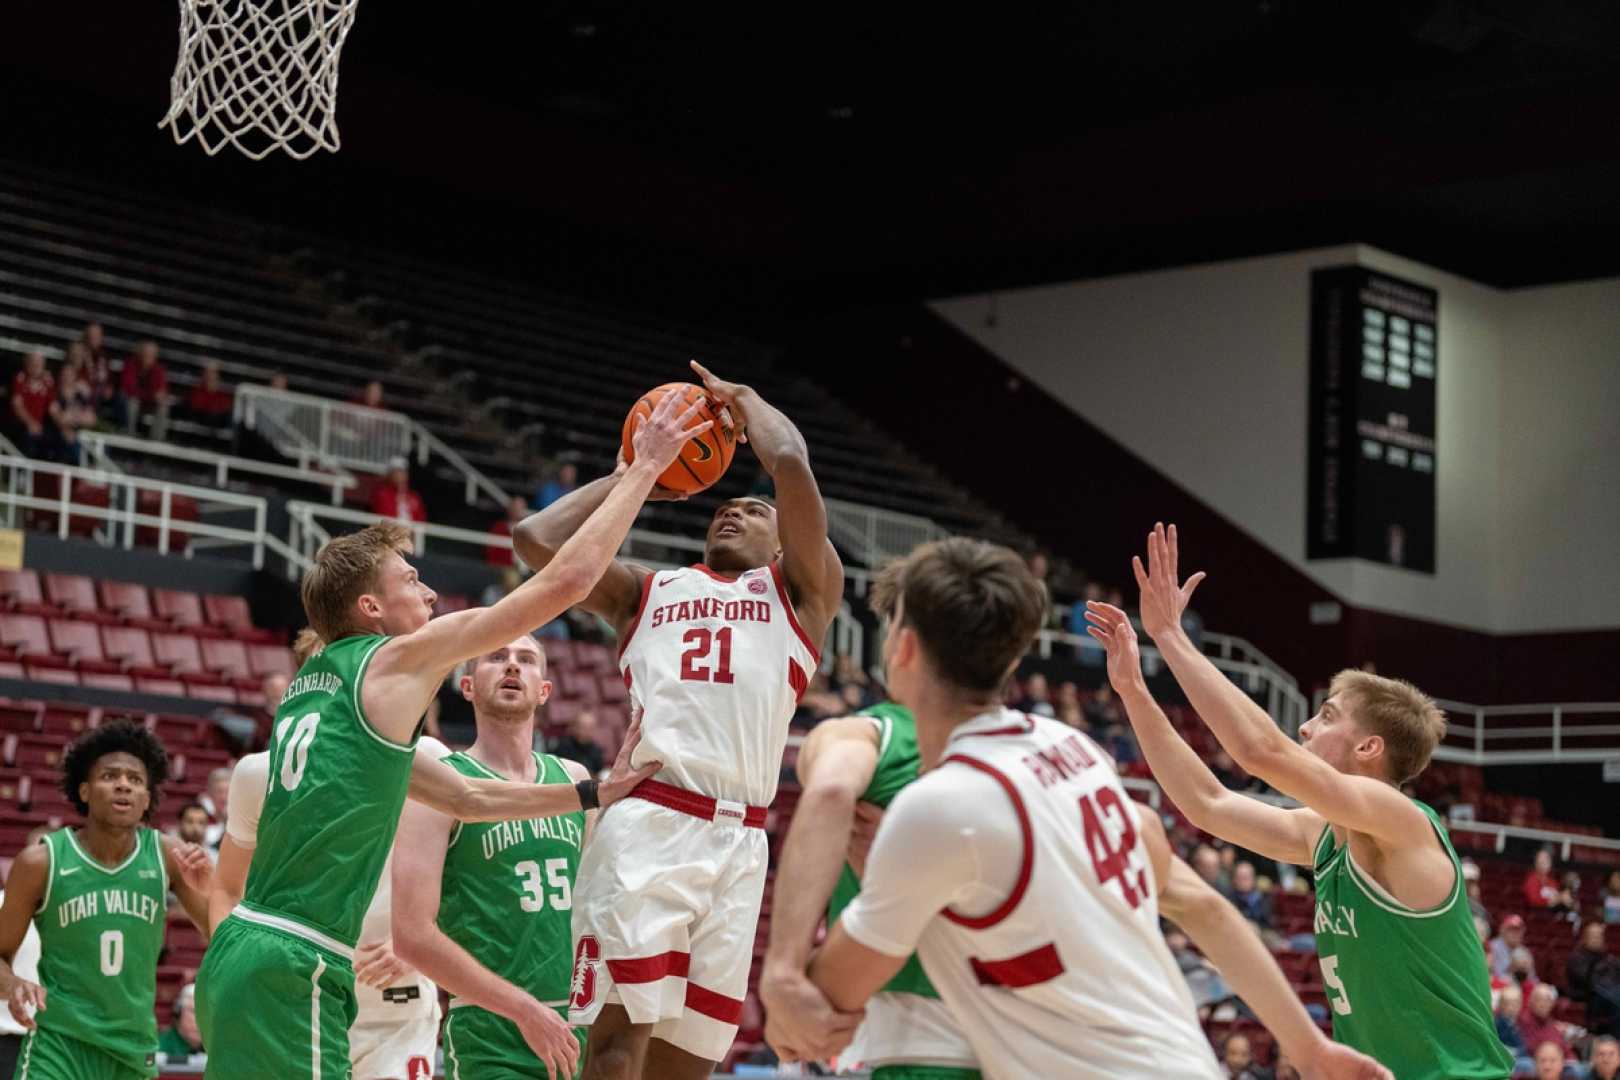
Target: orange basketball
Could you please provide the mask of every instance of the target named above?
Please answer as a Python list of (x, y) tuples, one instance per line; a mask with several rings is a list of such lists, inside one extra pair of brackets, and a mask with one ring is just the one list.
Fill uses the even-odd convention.
[(622, 435), (622, 453), (627, 464), (634, 461), (633, 434), (639, 422), (648, 418), (666, 393), (679, 393), (689, 403), (702, 400), (705, 406), (698, 416), (713, 421), (713, 428), (688, 441), (676, 460), (658, 479), (659, 486), (690, 495), (707, 489), (723, 476), (731, 463), (735, 449), (734, 433), (725, 429), (720, 421), (719, 410), (713, 406), (703, 388), (692, 383), (667, 383), (647, 392), (633, 406), (625, 420)]

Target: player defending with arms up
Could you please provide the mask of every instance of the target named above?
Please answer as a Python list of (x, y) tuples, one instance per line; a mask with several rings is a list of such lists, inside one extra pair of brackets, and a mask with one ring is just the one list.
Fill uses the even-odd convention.
[(1398, 789), (1421, 772), (1444, 732), (1444, 717), (1432, 701), (1408, 683), (1354, 671), (1340, 672), (1320, 713), (1302, 726), (1298, 745), (1286, 737), (1268, 715), (1205, 658), (1181, 628), (1181, 615), (1204, 573), (1179, 583), (1177, 530), (1159, 525), (1148, 538), (1148, 565), (1132, 560), (1141, 593), (1141, 621), (1193, 706), (1237, 765), (1305, 805), (1298, 809), (1280, 809), (1225, 789), (1174, 729), (1150, 696), (1142, 676), (1134, 629), (1123, 612), (1106, 604), (1089, 604), (1090, 631), (1108, 650), (1108, 671), (1155, 776), (1185, 815), (1199, 828), (1273, 858), (1315, 868), (1316, 885), (1315, 935), (1336, 1038), (1389, 1066), (1401, 1080), (1503, 1080), (1514, 1064), (1495, 1033), (1487, 972), (1464, 892), (1460, 863), (1436, 814)]
[(1146, 1080), (1172, 1076), (1214, 1080), (1219, 1074), (1184, 980), (1159, 930), (1159, 897), (1268, 1024), (1309, 1077), (1389, 1079), (1375, 1063), (1320, 1036), (1257, 937), (1243, 929), (1240, 915), (1172, 857), (1160, 823), (1136, 812), (1107, 756), (1087, 737), (1058, 722), (1013, 712), (1000, 705), (1002, 687), (1044, 621), (1046, 591), (1017, 554), (991, 543), (953, 538), (926, 545), (884, 571), (872, 593), (873, 607), (889, 620), (884, 660), (891, 694), (914, 712), (923, 775), (892, 800), (870, 853), (861, 887), (810, 964), (809, 977), (839, 1010), (856, 1010), (899, 972), (913, 950), (992, 1080), (1057, 1077), (1067, 1080)]
[[(57, 829), (19, 854), (11, 869), (0, 916), (0, 984), (15, 1020), (31, 1030), (21, 1050), (17, 1075), (32, 1080), (140, 1080), (157, 1075), (156, 970), (164, 939), (167, 893), (172, 888), (188, 914), (207, 937), (206, 896), (212, 864), (201, 847), (170, 840), (146, 825), (160, 799), (168, 762), (162, 746), (143, 726), (115, 721), (88, 731), (69, 748), (63, 760), (63, 788), (86, 820), (84, 827)], [(17, 977), (9, 967), (32, 919), (40, 935), (39, 985)]]
[[(634, 434), (637, 462), (552, 564), (494, 605), (429, 620), (435, 597), (404, 559), (410, 533), (395, 524), (378, 524), (324, 545), (301, 585), (306, 616), (326, 647), (305, 664), (280, 703), (272, 736), (267, 791), (243, 899), (219, 928), (198, 977), (199, 1022), (209, 1051), (208, 1074), (221, 1080), (247, 1080), (342, 1075), (349, 1065), (348, 1030), (354, 1018), (352, 955), (408, 794), (462, 821), (544, 818), (612, 802), (652, 769), (633, 774), (622, 759), (608, 781), (549, 786), (468, 778), (451, 767), (413, 752), (424, 711), (444, 677), (459, 662), (502, 646), (584, 599), (607, 566), (657, 477), (688, 439), (711, 425), (689, 425), (697, 409), (678, 414), (673, 395)], [(571, 1067), (578, 1051), (570, 1030), (558, 1019), (551, 1036)], [(633, 730), (625, 745), (633, 751), (639, 733)]]
[[(741, 424), (775, 486), (777, 506), (752, 497), (728, 501), (716, 511), (708, 531), (704, 564), (663, 573), (614, 561), (582, 606), (612, 623), (619, 636), (621, 669), (645, 734), (637, 760), (656, 757), (665, 763), (658, 780), (644, 783), (615, 812), (603, 816), (583, 857), (574, 898), (575, 980), (571, 1020), (591, 1026), (585, 1075), (590, 1080), (695, 1080), (707, 1077), (734, 1040), (746, 990), (767, 864), (766, 807), (774, 797), (791, 714), (818, 661), (818, 647), (842, 599), (843, 571), (826, 531), (826, 513), (802, 436), (789, 420), (748, 387), (722, 382), (694, 363), (711, 398)], [(532, 566), (546, 566), (581, 522), (625, 481), (620, 472), (579, 489), (523, 523), (514, 534), (518, 554)]]

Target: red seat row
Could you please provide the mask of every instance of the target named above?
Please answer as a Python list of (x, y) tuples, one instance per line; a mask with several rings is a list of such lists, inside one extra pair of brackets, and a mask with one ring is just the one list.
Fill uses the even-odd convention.
[(85, 619), (47, 618), (32, 614), (0, 613), (0, 655), (41, 668), (73, 668), (82, 673), (108, 673), (153, 678), (214, 675), (221, 679), (254, 680), (269, 674), (294, 675), (295, 668), (291, 651), (282, 645), (247, 643), (229, 638), (197, 637), (189, 633), (154, 631), (138, 626), (101, 625)]
[(93, 622), (128, 625), (156, 631), (183, 629), (197, 637), (234, 637), (253, 642), (271, 643), (281, 640), (280, 635), (254, 626), (248, 602), (238, 595), (200, 594), (184, 590), (152, 588), (136, 583), (106, 580), (94, 581), (86, 575), (50, 572), (42, 575), (31, 569), (0, 570), (0, 605), (13, 612), (43, 616), (66, 615)]

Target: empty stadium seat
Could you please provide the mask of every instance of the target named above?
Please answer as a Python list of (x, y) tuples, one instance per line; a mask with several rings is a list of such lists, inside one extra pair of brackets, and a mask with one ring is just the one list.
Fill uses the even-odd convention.
[(242, 642), (234, 639), (205, 639), (200, 642), (202, 665), (207, 670), (231, 678), (249, 679), (252, 675), (247, 650)]
[(103, 626), (102, 631), (103, 654), (111, 661), (119, 663), (134, 673), (155, 675), (157, 664), (153, 653), (150, 636), (144, 628)]
[(272, 674), (280, 674), (290, 678), (296, 673), (296, 664), (292, 650), (280, 645), (270, 645), (256, 644), (249, 647), (248, 652), (249, 665), (252, 674), (260, 677)]
[(101, 580), (97, 584), (102, 607), (126, 620), (152, 620), (154, 616), (147, 587), (139, 584), (119, 581)]
[(81, 672), (118, 672), (119, 666), (116, 662), (108, 660), (103, 653), (100, 627), (96, 623), (75, 619), (51, 619), (48, 624), (49, 638), (55, 653), (67, 656)]
[(158, 588), (152, 591), (153, 612), (172, 626), (195, 631), (206, 626), (201, 600), (197, 593), (187, 591)]
[(188, 681), (184, 683), (186, 696), (196, 699), (208, 700), (231, 704), (237, 704), (237, 691), (231, 686)]
[(6, 613), (0, 615), (0, 645), (10, 650), (11, 655), (23, 657), (52, 655), (52, 651), (45, 621), (41, 616)]
[(85, 687), (113, 691), (128, 692), (134, 690), (134, 680), (130, 675), (123, 672), (85, 671), (80, 673), (80, 684)]
[(51, 666), (33, 661), (25, 661), (24, 666), (25, 678), (35, 681), (77, 686), (80, 682), (78, 673), (70, 668)]
[(202, 673), (204, 666), (198, 640), (189, 634), (171, 633), (155, 633), (150, 636), (152, 653), (157, 663), (165, 667), (175, 674)]
[(185, 696), (185, 685), (176, 679), (167, 678), (137, 677), (135, 681), (135, 688), (137, 692), (149, 694), (179, 697)]
[(103, 611), (97, 597), (93, 582), (89, 577), (77, 574), (49, 573), (45, 577), (45, 594), (50, 603), (76, 618), (100, 621), (117, 621), (116, 615)]
[(0, 570), (0, 601), (7, 609), (26, 614), (55, 614), (56, 608), (45, 602), (37, 572), (29, 569)]

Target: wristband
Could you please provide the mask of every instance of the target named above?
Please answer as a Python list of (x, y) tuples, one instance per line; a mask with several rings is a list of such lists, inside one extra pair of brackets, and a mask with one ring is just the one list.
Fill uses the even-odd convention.
[(575, 789), (580, 801), (581, 809), (586, 811), (598, 809), (600, 805), (599, 796), (599, 782), (593, 778), (576, 782)]

